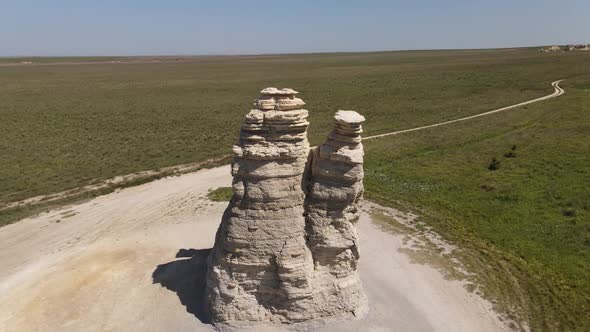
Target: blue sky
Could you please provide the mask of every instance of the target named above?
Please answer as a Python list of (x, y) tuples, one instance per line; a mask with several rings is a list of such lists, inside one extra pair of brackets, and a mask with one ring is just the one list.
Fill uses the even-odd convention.
[(378, 0), (350, 1), (344, 0), (256, 1), (142, 0), (77, 0), (0, 0), (0, 56), (37, 55), (147, 55), (170, 54), (246, 54), (419, 49), (508, 47), (571, 43), (590, 43), (590, 0), (470, 0), (394, 0), (390, 1)]

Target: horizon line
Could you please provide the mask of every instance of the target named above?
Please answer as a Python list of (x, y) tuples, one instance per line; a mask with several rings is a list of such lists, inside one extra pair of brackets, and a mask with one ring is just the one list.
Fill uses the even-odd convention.
[(539, 48), (556, 45), (558, 46), (571, 45), (573, 44), (547, 44), (545, 45), (515, 46), (507, 47), (461, 48), (435, 48), (431, 49), (427, 48), (405, 49), (390, 49), (355, 51), (323, 51), (297, 52), (287, 53), (283, 52), (253, 53), (206, 53), (184, 54), (180, 53), (176, 54), (132, 54), (128, 55), (106, 54), (82, 55), (53, 54), (37, 55), (0, 55), (0, 58), (37, 58), (60, 57), (77, 58), (100, 57), (209, 57), (214, 56), (218, 57), (261, 56), (303, 55), (339, 54), (375, 53), (401, 52), (424, 51), (452, 51), (497, 50), (524, 49), (535, 48)]

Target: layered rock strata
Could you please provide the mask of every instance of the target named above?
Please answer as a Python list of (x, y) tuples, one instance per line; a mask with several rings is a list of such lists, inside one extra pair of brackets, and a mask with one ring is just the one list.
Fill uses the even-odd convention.
[[(215, 245), (209, 258), (209, 269), (207, 279), (207, 297), (211, 318), (215, 322), (238, 324), (253, 322), (294, 322), (330, 316), (341, 316), (359, 312), (365, 300), (355, 271), (358, 254), (354, 229), (352, 222), (356, 209), (345, 206), (347, 202), (357, 202), (363, 187), (357, 183), (362, 177), (362, 145), (331, 136), (342, 135), (354, 141), (360, 138), (360, 123), (349, 122), (350, 113), (337, 113), (337, 125), (327, 142), (311, 153), (306, 133), (308, 112), (302, 108), (305, 104), (292, 89), (266, 88), (254, 104), (255, 108), (246, 115), (241, 129), (239, 143), (233, 147), (234, 157), (232, 168), (234, 194), (225, 212), (215, 240)], [(360, 166), (360, 173), (354, 175), (343, 164)]]
[(207, 287), (210, 312), (213, 320), (221, 322), (282, 321), (302, 319), (299, 315), (301, 308), (297, 308), (297, 299), (312, 296), (311, 282), (313, 271), (313, 261), (305, 240), (304, 193), (301, 185), (309, 150), (306, 133), (308, 112), (301, 108), (306, 104), (295, 96), (297, 92), (290, 89), (267, 88), (261, 91), (261, 96), (254, 104), (255, 108), (246, 115), (241, 129), (239, 143), (233, 147), (234, 157), (232, 168), (234, 194), (224, 214), (210, 259)]
[(324, 316), (332, 316), (348, 312), (356, 316), (364, 310), (365, 298), (357, 272), (357, 265), (359, 257), (357, 233), (354, 224), (359, 219), (358, 204), (363, 194), (363, 148), (360, 135), (362, 131), (361, 123), (366, 119), (355, 111), (338, 111), (335, 116), (335, 127), (325, 142), (312, 151), (310, 159), (310, 170), (305, 207), (306, 213), (306, 231), (308, 242), (314, 261), (314, 295), (322, 305), (317, 308)]

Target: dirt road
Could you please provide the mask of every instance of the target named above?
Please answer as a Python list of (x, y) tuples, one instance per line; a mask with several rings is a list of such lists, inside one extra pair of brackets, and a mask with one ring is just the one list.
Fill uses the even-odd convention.
[(363, 141), (377, 138), (396, 135), (409, 132), (417, 131), (425, 129), (432, 128), (445, 125), (468, 120), (501, 112), (528, 105), (534, 103), (558, 97), (564, 94), (565, 90), (558, 85), (564, 80), (563, 79), (552, 82), (551, 85), (554, 89), (554, 92), (548, 95), (527, 101), (497, 109), (481, 113), (474, 115), (461, 118), (418, 127), (402, 130), (381, 134), (371, 136), (363, 137)]
[[(206, 331), (214, 328), (201, 321), (199, 287), (203, 271), (203, 260), (214, 243), (214, 235), (226, 204), (210, 202), (206, 197), (208, 189), (231, 184), (230, 168), (226, 166), (167, 178), (114, 192), (77, 205), (62, 208), (0, 228), (0, 331)], [(370, 312), (365, 318), (351, 322), (331, 323), (299, 326), (321, 331), (497, 331), (505, 328), (487, 302), (465, 289), (462, 282), (450, 280), (443, 272), (427, 265), (416, 264), (407, 252), (412, 249), (402, 235), (386, 231), (365, 212), (358, 224), (361, 251), (360, 274), (370, 302)]]

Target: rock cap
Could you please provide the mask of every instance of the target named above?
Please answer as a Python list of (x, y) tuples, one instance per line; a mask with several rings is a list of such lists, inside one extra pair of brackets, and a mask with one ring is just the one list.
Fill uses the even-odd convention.
[(334, 118), (338, 123), (351, 124), (359, 124), (365, 121), (365, 117), (361, 115), (355, 111), (349, 110), (338, 110), (334, 116)]
[(268, 87), (264, 89), (259, 92), (263, 95), (272, 96), (292, 96), (298, 94), (298, 93), (299, 92), (289, 88), (278, 89), (274, 87)]
[(294, 95), (299, 93), (299, 92), (290, 88), (284, 88), (280, 90), (280, 93), (286, 95)]

